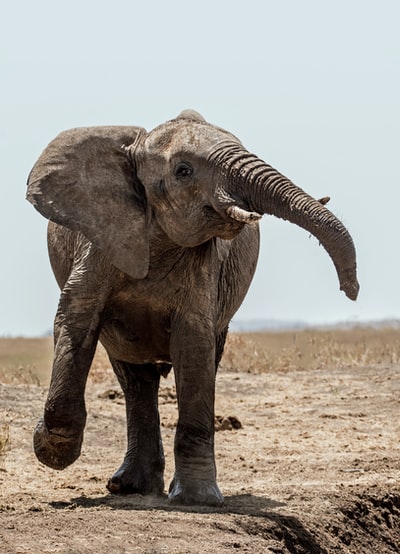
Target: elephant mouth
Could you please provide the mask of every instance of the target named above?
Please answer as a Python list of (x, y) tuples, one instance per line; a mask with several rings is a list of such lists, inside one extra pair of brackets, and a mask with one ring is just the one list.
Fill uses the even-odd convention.
[(241, 221), (229, 214), (229, 209), (224, 209), (220, 211), (216, 211), (212, 206), (206, 206), (203, 210), (204, 217), (209, 225), (213, 228), (215, 235), (221, 238), (229, 240), (233, 239), (238, 235), (245, 225), (246, 221)]

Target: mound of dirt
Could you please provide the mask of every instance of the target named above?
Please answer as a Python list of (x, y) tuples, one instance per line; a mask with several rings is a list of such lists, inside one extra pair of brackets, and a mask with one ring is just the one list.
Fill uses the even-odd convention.
[[(105, 487), (108, 478), (120, 464), (124, 456), (126, 428), (124, 402), (114, 381), (88, 384), (87, 397), (88, 419), (82, 455), (76, 463), (60, 473), (40, 465), (32, 451), (32, 430), (43, 409), (46, 392), (44, 387), (29, 385), (0, 385), (2, 432), (8, 435), (0, 461), (0, 545), (3, 553), (213, 553), (249, 552), (254, 553), (398, 553), (400, 549), (400, 366), (389, 365), (385, 367), (278, 372), (266, 374), (222, 373), (218, 375), (216, 414), (225, 414), (215, 421), (230, 430), (216, 434), (216, 451), (219, 485), (225, 496), (225, 506), (215, 509), (198, 507), (172, 508), (165, 497), (115, 496), (108, 494)], [(173, 443), (177, 410), (172, 376), (163, 381), (160, 393), (160, 412), (166, 459), (166, 486), (173, 475)]]

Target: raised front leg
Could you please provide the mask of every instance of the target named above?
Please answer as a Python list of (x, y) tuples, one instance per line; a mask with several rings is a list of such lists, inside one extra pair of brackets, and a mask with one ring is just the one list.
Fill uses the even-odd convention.
[(199, 320), (199, 324), (175, 324), (171, 338), (171, 354), (176, 380), (179, 416), (175, 440), (175, 474), (169, 489), (169, 498), (172, 503), (187, 504), (220, 505), (224, 502), (216, 481), (216, 470), (214, 450), (214, 409), (216, 368), (215, 337), (211, 329), (204, 328), (204, 322)]
[(94, 354), (99, 334), (100, 316), (104, 307), (106, 292), (99, 282), (101, 275), (87, 271), (88, 264), (94, 262), (94, 256), (90, 256), (90, 245), (75, 262), (74, 268), (62, 292), (55, 321), (54, 330), (55, 351), (51, 381), (43, 417), (39, 422), (34, 432), (34, 450), (37, 457), (44, 464), (55, 469), (63, 469), (74, 462), (80, 454), (86, 420), (86, 412), (84, 394), (87, 377)]
[(135, 365), (115, 360), (110, 358), (114, 370), (119, 380), (125, 396), (127, 420), (127, 433), (128, 445), (124, 461), (119, 469), (110, 479), (107, 486), (108, 490), (113, 493), (119, 493), (162, 494), (164, 489), (164, 480), (163, 476), (165, 464), (160, 429), (158, 406), (158, 392), (160, 377), (160, 371), (165, 364), (151, 364)]

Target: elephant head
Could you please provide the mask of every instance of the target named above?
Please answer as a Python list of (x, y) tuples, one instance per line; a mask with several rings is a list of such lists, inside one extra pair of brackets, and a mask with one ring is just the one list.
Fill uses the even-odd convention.
[(46, 149), (32, 170), (28, 183), (28, 198), (44, 216), (62, 225), (80, 231), (106, 254), (114, 265), (135, 278), (142, 278), (147, 274), (149, 262), (149, 237), (152, 220), (156, 222), (173, 242), (182, 247), (195, 247), (215, 237), (232, 240), (245, 225), (254, 223), (264, 214), (271, 214), (295, 223), (313, 234), (328, 252), (336, 268), (341, 288), (349, 298), (356, 300), (359, 287), (356, 275), (356, 254), (351, 236), (341, 222), (320, 202), (310, 196), (273, 168), (246, 150), (236, 137), (224, 130), (209, 124), (197, 112), (185, 111), (179, 117), (148, 132), (137, 127), (103, 127), (76, 129), (62, 133)]

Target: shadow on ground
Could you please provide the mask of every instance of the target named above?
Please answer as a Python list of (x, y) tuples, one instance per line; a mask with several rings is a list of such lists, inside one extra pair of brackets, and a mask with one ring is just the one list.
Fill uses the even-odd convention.
[(69, 502), (50, 502), (51, 507), (62, 510), (67, 509), (108, 507), (114, 510), (158, 510), (172, 512), (180, 512), (202, 514), (227, 514), (246, 517), (234, 518), (233, 525), (222, 521), (216, 521), (212, 524), (214, 528), (224, 533), (229, 532), (236, 534), (241, 531), (249, 536), (257, 536), (268, 541), (275, 541), (283, 546), (284, 550), (276, 550), (276, 552), (289, 552), (294, 554), (304, 552), (312, 554), (327, 554), (327, 550), (319, 545), (314, 535), (307, 530), (297, 517), (273, 513), (273, 509), (285, 506), (285, 504), (268, 498), (247, 494), (226, 496), (224, 507), (179, 506), (170, 506), (166, 497), (143, 497), (139, 495), (132, 495), (122, 496), (108, 495), (96, 498), (91, 498), (83, 496), (74, 498)]
[(192, 514), (220, 514), (234, 516), (229, 520), (207, 520), (207, 524), (224, 533), (229, 533), (237, 537), (245, 535), (265, 540), (265, 545), (275, 544), (271, 552), (297, 554), (328, 554), (332, 552), (363, 552), (398, 553), (400, 549), (400, 494), (387, 492), (383, 494), (359, 494), (337, 504), (332, 497), (332, 510), (324, 514), (312, 514), (305, 512), (297, 516), (273, 510), (280, 508), (291, 508), (288, 504), (281, 503), (265, 497), (246, 494), (226, 496), (225, 505), (219, 508), (195, 506), (170, 506), (166, 497), (143, 497), (139, 495), (116, 496), (110, 495), (94, 498), (82, 496), (72, 499), (68, 502), (50, 502), (52, 508), (61, 510), (108, 508), (115, 510), (159, 511)]
[(138, 494), (124, 495), (113, 495), (109, 494), (101, 497), (91, 497), (81, 496), (76, 498), (72, 498), (71, 501), (50, 502), (50, 506), (57, 509), (91, 508), (106, 507), (116, 510), (137, 510), (154, 509), (172, 512), (203, 513), (215, 513), (260, 516), (265, 515), (266, 511), (285, 506), (285, 504), (265, 497), (245, 494), (226, 496), (224, 505), (220, 507), (196, 506), (182, 506), (170, 505), (168, 501), (167, 495), (159, 496), (142, 496)]

